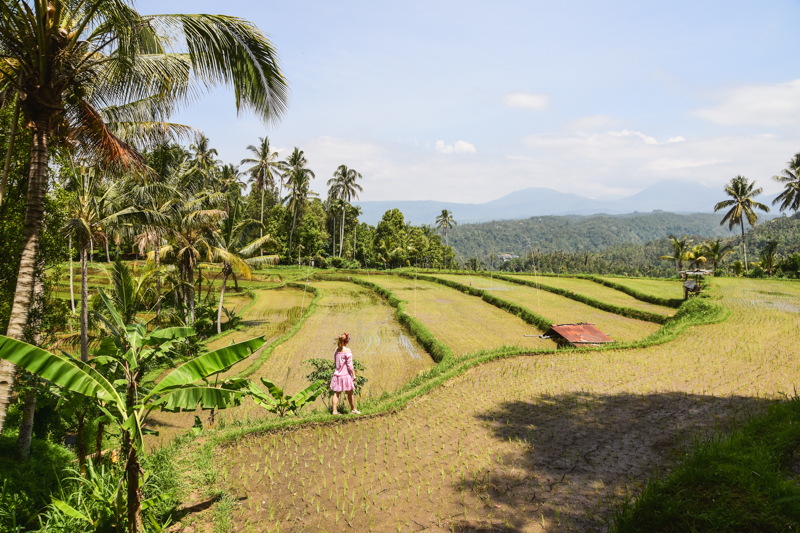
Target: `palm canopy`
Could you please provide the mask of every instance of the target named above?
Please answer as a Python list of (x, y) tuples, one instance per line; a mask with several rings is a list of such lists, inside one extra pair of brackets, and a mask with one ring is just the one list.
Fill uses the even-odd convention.
[(758, 221), (758, 216), (754, 210), (758, 209), (769, 213), (769, 207), (754, 200), (754, 198), (763, 192), (762, 188), (755, 189), (755, 180), (751, 183), (745, 176), (737, 176), (731, 180), (729, 184), (725, 186), (725, 193), (732, 198), (715, 204), (714, 212), (731, 207), (719, 224), (723, 225), (727, 222), (731, 230), (735, 224), (743, 224), (743, 219), (746, 218), (751, 227)]
[(732, 245), (723, 245), (720, 239), (716, 239), (714, 242), (703, 244), (703, 255), (712, 263), (716, 272), (718, 262), (719, 264), (725, 257), (733, 252), (733, 248)]
[(241, 159), (240, 165), (251, 165), (243, 172), (251, 174), (249, 182), (253, 184), (255, 190), (262, 191), (268, 188), (271, 189), (275, 187), (276, 177), (280, 177), (281, 172), (284, 168), (284, 164), (278, 160), (279, 153), (271, 149), (269, 137), (259, 138), (259, 145), (248, 145), (246, 149), (253, 154), (253, 157)]
[(730, 230), (738, 223), (741, 227), (745, 270), (749, 274), (749, 267), (747, 261), (747, 249), (745, 241), (745, 227), (744, 222), (746, 218), (750, 226), (754, 226), (758, 219), (756, 209), (769, 213), (769, 207), (754, 200), (754, 198), (763, 192), (762, 188), (755, 189), (755, 180), (751, 184), (746, 177), (739, 175), (732, 179), (730, 183), (725, 186), (725, 193), (731, 198), (716, 204), (714, 211), (730, 208), (719, 224), (723, 225), (727, 222)]
[(0, 67), (0, 89), (20, 95), (22, 113), (29, 128), (70, 132), (80, 147), (109, 161), (133, 163), (137, 155), (119, 138), (145, 128), (147, 123), (166, 120), (179, 104), (193, 100), (204, 91), (223, 84), (234, 88), (237, 109), (252, 111), (266, 121), (278, 119), (286, 109), (287, 85), (281, 73), (273, 45), (253, 23), (231, 16), (170, 14), (142, 16), (130, 3), (122, 0), (64, 0), (36, 1), (10, 0), (5, 2), (0, 21), (0, 50), (5, 60)]
[(358, 193), (363, 192), (363, 188), (357, 183), (357, 179), (362, 179), (362, 175), (354, 169), (350, 169), (345, 165), (340, 165), (334, 173), (332, 178), (328, 180), (327, 184), (331, 189), (331, 195), (342, 200), (349, 203), (354, 198), (358, 199)]
[(798, 153), (787, 163), (787, 167), (779, 175), (773, 176), (774, 180), (784, 185), (784, 191), (779, 194), (772, 202), (773, 205), (780, 203), (780, 211), (784, 211), (788, 209), (797, 212), (800, 208), (800, 153)]
[(683, 270), (683, 261), (689, 260), (694, 258), (691, 245), (692, 241), (686, 234), (681, 239), (671, 233), (668, 237), (672, 248), (672, 255), (661, 255), (658, 259), (674, 260), (679, 270)]

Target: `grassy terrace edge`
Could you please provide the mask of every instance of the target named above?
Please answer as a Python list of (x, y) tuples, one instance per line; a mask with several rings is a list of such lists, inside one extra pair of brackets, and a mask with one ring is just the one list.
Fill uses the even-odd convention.
[(740, 429), (727, 436), (719, 435), (703, 441), (696, 440), (692, 451), (665, 477), (650, 479), (636, 499), (629, 498), (617, 508), (610, 524), (610, 533), (706, 531), (732, 532), (739, 531), (796, 531), (800, 518), (800, 487), (790, 472), (800, 445), (800, 399), (796, 394), (793, 398), (770, 405), (766, 414), (752, 418)]
[[(506, 273), (500, 274), (496, 272), (481, 271), (447, 270), (426, 269), (426, 273), (437, 274), (491, 276), (506, 281), (538, 287), (543, 290), (564, 296), (597, 308), (625, 316), (629, 318), (635, 318), (662, 324), (659, 320), (667, 316), (655, 313), (651, 313), (621, 306), (616, 306), (567, 290), (554, 287), (544, 284), (525, 281), (516, 278), (523, 275), (530, 275), (530, 273)], [(677, 299), (663, 298), (648, 294), (615, 282), (590, 274), (536, 274), (540, 277), (556, 277), (588, 280), (626, 294), (638, 300), (660, 306), (674, 308), (679, 308), (685, 300)], [(660, 281), (668, 281), (670, 278), (648, 278), (644, 277), (628, 278), (620, 277), (620, 279), (638, 279)], [(623, 314), (622, 310), (632, 313), (640, 314), (643, 316), (635, 316), (631, 314)], [(599, 307), (592, 302), (596, 302), (609, 308)], [(650, 315), (653, 319), (644, 318)], [(408, 274), (410, 272), (406, 271), (402, 273)]]

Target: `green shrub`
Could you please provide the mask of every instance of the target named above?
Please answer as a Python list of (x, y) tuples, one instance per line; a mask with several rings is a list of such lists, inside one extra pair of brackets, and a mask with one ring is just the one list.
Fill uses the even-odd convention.
[(26, 529), (36, 527), (38, 513), (50, 503), (50, 495), (68, 475), (66, 470), (75, 458), (74, 454), (62, 446), (47, 441), (34, 438), (31, 444), (30, 458), (25, 463), (19, 463), (16, 442), (17, 434), (7, 430), (0, 438), (0, 531), (14, 531), (14, 526), (21, 526)]

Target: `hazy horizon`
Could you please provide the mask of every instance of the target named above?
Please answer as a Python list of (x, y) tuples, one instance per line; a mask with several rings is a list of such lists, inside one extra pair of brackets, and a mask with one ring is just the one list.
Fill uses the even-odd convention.
[[(172, 0), (168, 12), (222, 13), (249, 19), (272, 38), (291, 89), (288, 112), (281, 122), (268, 128), (247, 113), (237, 118), (231, 92), (219, 89), (179, 113), (173, 120), (203, 129), (226, 163), (238, 163), (260, 136), (269, 135), (274, 147), (284, 150), (301, 147), (317, 175), (312, 187), (319, 193), (339, 163), (363, 173), (364, 200), (437, 200), (475, 204), (529, 187), (544, 187), (596, 198), (629, 196), (657, 182), (670, 179), (691, 180), (716, 188), (739, 173), (757, 181), (771, 195), (780, 189), (771, 179), (800, 148), (800, 81), (794, 52), (800, 39), (792, 24), (800, 13), (800, 6), (792, 2), (678, 2), (663, 4), (577, 2), (566, 4), (427, 2), (381, 3), (355, 2), (295, 2), (276, 4), (248, 1)], [(164, 3), (147, 0), (136, 3), (142, 14), (165, 12)]]

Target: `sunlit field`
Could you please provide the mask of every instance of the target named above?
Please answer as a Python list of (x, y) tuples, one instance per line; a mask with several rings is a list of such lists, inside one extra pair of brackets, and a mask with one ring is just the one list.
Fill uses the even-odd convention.
[[(241, 503), (233, 512), (237, 531), (416, 531), (434, 527), (449, 531), (503, 530), (526, 531), (604, 531), (613, 505), (628, 492), (634, 493), (653, 471), (665, 471), (697, 433), (708, 435), (764, 408), (769, 399), (792, 392), (800, 367), (797, 347), (786, 339), (797, 337), (799, 283), (722, 278), (717, 281), (722, 304), (732, 310), (732, 316), (721, 324), (692, 327), (674, 341), (644, 349), (600, 352), (561, 352), (549, 355), (515, 357), (479, 366), (415, 401), (400, 413), (345, 423), (245, 438), (218, 450), (227, 485)], [(438, 298), (432, 296), (418, 300), (418, 313), (424, 309)], [(409, 282), (390, 277), (387, 284), (397, 290)], [(482, 302), (475, 297), (460, 302), (475, 310)], [(418, 294), (435, 292), (427, 287)]]
[[(493, 349), (502, 346), (520, 346), (533, 349), (555, 347), (552, 341), (529, 337), (524, 335), (538, 335), (542, 332), (518, 318), (503, 311), (477, 298), (437, 283), (384, 275), (370, 275), (369, 280), (391, 290), (400, 298), (407, 301), (406, 312), (416, 317), (440, 340), (450, 347), (457, 356), (481, 350)], [(369, 279), (363, 275), (361, 279)]]
[(558, 288), (569, 290), (613, 305), (622, 306), (667, 316), (673, 315), (677, 309), (644, 302), (624, 293), (588, 280), (576, 278), (551, 276), (519, 276), (520, 278)]
[[(495, 295), (501, 298), (518, 304), (546, 318), (555, 324), (586, 322), (593, 323), (602, 331), (616, 341), (631, 341), (643, 338), (657, 330), (659, 326), (653, 323), (632, 319), (606, 312), (556, 294), (526, 286), (500, 280), (481, 277), (474, 277), (473, 287), (493, 290)], [(439, 277), (464, 284), (469, 282), (467, 277), (460, 275), (436, 275)]]
[(681, 299), (684, 297), (683, 288), (683, 282), (676, 279), (664, 280), (615, 277), (606, 277), (598, 276), (603, 279), (640, 291), (643, 293), (661, 298), (674, 299)]

